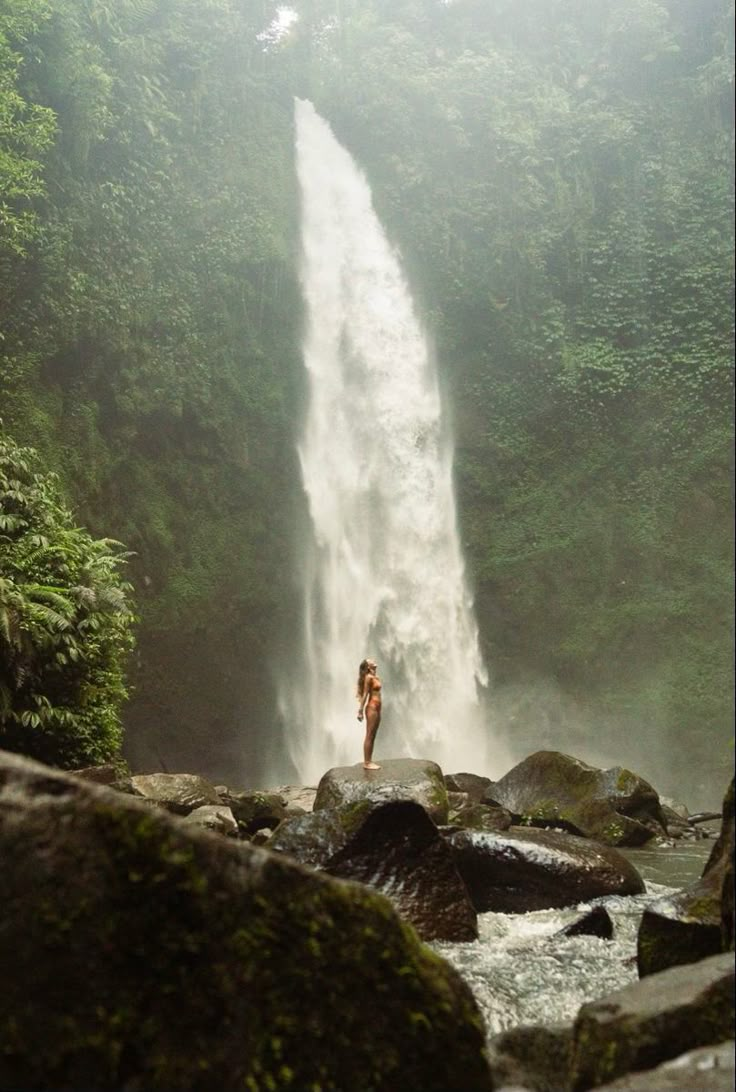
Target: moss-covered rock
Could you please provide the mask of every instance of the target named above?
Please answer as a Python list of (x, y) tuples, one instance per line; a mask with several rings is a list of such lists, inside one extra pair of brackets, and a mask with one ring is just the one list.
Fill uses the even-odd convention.
[(670, 967), (690, 963), (721, 951), (721, 877), (702, 880), (675, 894), (658, 898), (644, 910), (637, 935), (637, 964), (640, 978)]
[(672, 966), (690, 963), (709, 955), (733, 948), (733, 871), (734, 849), (734, 785), (732, 781), (724, 799), (722, 831), (712, 849), (700, 880), (682, 891), (658, 899), (645, 909), (638, 932), (637, 960), (640, 977)]
[(624, 1074), (652, 1068), (688, 1050), (721, 1042), (733, 1036), (734, 1020), (734, 957), (729, 953), (710, 957), (685, 967), (670, 968), (596, 1001), (582, 1006), (575, 1021), (571, 1087), (574, 1092), (583, 1092), (611, 1081)]
[(450, 812), (449, 823), (462, 828), (480, 831), (500, 831), (507, 830), (512, 824), (513, 818), (510, 812), (504, 808), (475, 803), (466, 805)]
[(658, 795), (649, 783), (634, 773), (620, 767), (603, 770), (590, 766), (574, 757), (553, 751), (540, 751), (531, 755), (493, 784), (494, 799), (515, 814), (526, 816), (531, 820), (563, 820), (568, 828), (608, 845), (634, 846), (644, 844), (657, 834), (664, 834), (665, 830)]
[(442, 824), (447, 823), (448, 811), (447, 791), (441, 769), (434, 761), (416, 759), (382, 760), (380, 770), (364, 770), (362, 764), (346, 767), (335, 767), (325, 773), (319, 783), (314, 804), (314, 811), (364, 800), (380, 803), (398, 800), (412, 800), (424, 807), (435, 823)]
[(482, 1021), (468, 988), (445, 962), (425, 948), (384, 899), (364, 887), (308, 872), (282, 856), (190, 828), (163, 810), (4, 753), (0, 757), (0, 853), (3, 863), (3, 926), (0, 935), (3, 988), (0, 994), (0, 1088), (61, 1090), (235, 1092), (267, 1090), (393, 1092), (407, 1087), (446, 1092), (462, 1074), (463, 1089), (488, 1092), (490, 1081), (484, 1053)]

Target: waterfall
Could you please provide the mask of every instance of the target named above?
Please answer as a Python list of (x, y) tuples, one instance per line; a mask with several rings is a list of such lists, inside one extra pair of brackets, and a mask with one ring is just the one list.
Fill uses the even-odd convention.
[(308, 404), (298, 451), (311, 524), (302, 546), (304, 605), (304, 667), (291, 680), (283, 707), (295, 765), (303, 781), (313, 782), (332, 766), (361, 762), (363, 729), (356, 719), (355, 687), (359, 663), (364, 657), (375, 658), (383, 684), (383, 717), (374, 758), (419, 757), (438, 761), (445, 771), (487, 772), (487, 731), (480, 698), (486, 680), (457, 530), (452, 478), (452, 444), (444, 421), (437, 372), (396, 253), (376, 217), (367, 180), (309, 101), (296, 101), (297, 165), (302, 207), (302, 283), (306, 309), (304, 360), (308, 378)]

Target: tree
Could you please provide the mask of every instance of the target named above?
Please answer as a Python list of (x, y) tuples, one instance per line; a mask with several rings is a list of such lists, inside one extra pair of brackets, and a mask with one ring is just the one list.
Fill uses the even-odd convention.
[(131, 651), (133, 614), (129, 599), (130, 586), (120, 578), (120, 567), (125, 558), (118, 543), (108, 539), (96, 540), (73, 523), (70, 511), (61, 503), (54, 475), (41, 475), (34, 469), (35, 453), (0, 435), (0, 746), (55, 765), (74, 767), (117, 758), (121, 743), (120, 708), (127, 695), (123, 672), (126, 656)]

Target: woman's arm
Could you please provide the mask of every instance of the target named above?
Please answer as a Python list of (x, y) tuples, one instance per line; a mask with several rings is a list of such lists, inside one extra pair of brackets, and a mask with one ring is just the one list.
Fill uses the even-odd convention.
[(363, 720), (364, 712), (364, 708), (370, 696), (370, 692), (372, 687), (372, 676), (366, 675), (364, 683), (363, 693), (359, 705), (359, 710), (357, 716), (358, 721)]

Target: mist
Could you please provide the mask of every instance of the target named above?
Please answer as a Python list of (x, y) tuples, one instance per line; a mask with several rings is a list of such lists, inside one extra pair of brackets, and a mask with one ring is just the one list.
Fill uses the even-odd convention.
[[(385, 753), (409, 753), (497, 777), (532, 751), (556, 748), (595, 765), (628, 767), (691, 808), (718, 806), (733, 766), (733, 7), (724, 0), (588, 0), (570, 4), (552, 0), (325, 0), (245, 5), (122, 1), (111, 8), (30, 0), (13, 24), (0, 22), (10, 50), (0, 56), (8, 176), (0, 178), (0, 416), (8, 436), (35, 449), (80, 525), (124, 545), (138, 645), (102, 719), (122, 721), (125, 754), (133, 769), (196, 770), (220, 782), (254, 788), (318, 778), (325, 763), (359, 761), (361, 738), (352, 710), (357, 664), (374, 654), (385, 669)], [(365, 183), (371, 210), (345, 248), (325, 255), (322, 285), (305, 292), (303, 211), (293, 99), (308, 100)], [(326, 412), (321, 448), (310, 440), (309, 331), (325, 334), (336, 319), (344, 388)], [(389, 255), (371, 269), (398, 315), (394, 328), (359, 308), (360, 248), (376, 230)], [(358, 328), (382, 346), (374, 359), (356, 350)], [(344, 486), (350, 476), (370, 482), (370, 500)], [(413, 382), (398, 383), (399, 373), (416, 354)], [(353, 287), (349, 321), (336, 312)], [(317, 496), (332, 514), (320, 524)]]

